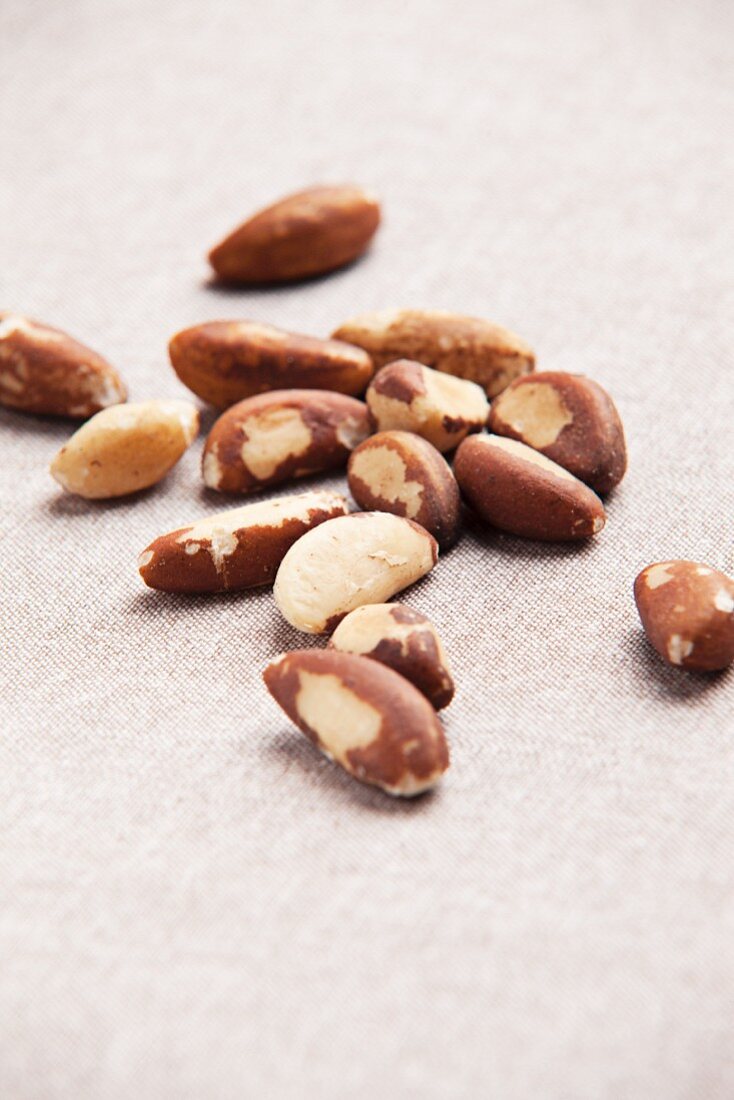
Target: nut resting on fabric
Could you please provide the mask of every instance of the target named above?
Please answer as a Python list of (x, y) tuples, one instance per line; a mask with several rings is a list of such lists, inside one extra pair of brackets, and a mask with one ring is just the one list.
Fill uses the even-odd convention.
[(635, 580), (634, 595), (641, 621), (648, 639), (659, 655), (669, 664), (687, 669), (714, 671), (723, 669), (734, 663), (734, 580), (723, 573), (703, 563), (685, 560), (674, 560), (651, 564), (643, 569)]

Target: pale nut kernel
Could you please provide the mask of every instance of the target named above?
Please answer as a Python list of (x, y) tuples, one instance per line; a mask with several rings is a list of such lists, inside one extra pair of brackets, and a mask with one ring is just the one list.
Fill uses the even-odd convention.
[(361, 782), (377, 786), (390, 795), (413, 797), (434, 787), (449, 766), (448, 748), (443, 730), (434, 710), (425, 698), (407, 679), (376, 661), (350, 653), (311, 649), (282, 654), (265, 669), (263, 677), (269, 692), (289, 717), (324, 754)]
[(624, 431), (618, 412), (609, 394), (600, 386), (585, 376), (559, 372), (543, 372), (514, 380), (492, 403), (489, 425), (492, 432), (519, 440), (539, 451), (566, 469), (599, 493), (609, 492), (620, 482), (626, 470), (627, 461)]
[(195, 407), (184, 400), (152, 400), (145, 402), (113, 406), (98, 413), (78, 429), (56, 456), (51, 465), (51, 474), (65, 490), (88, 499), (106, 499), (130, 494), (159, 482), (179, 460), (199, 432), (199, 416)]
[(417, 361), (438, 370), (479, 384), (490, 398), (501, 392), (515, 377), (533, 371), (535, 362), (534, 352), (526, 342), (505, 328), (487, 321), (439, 310), (388, 310), (363, 314), (344, 323), (333, 334), (334, 338), (362, 347), (369, 353), (378, 369), (392, 361), (404, 358)]
[(461, 524), (461, 506), (458, 486), (451, 470), (443, 457), (428, 441), (413, 433), (401, 431), (384, 431), (371, 436), (355, 449), (349, 461), (348, 478), (350, 492), (361, 509), (389, 512), (414, 520), (433, 535), (442, 551), (453, 545), (459, 536)]
[(272, 584), (281, 561), (292, 545), (308, 531), (319, 524), (348, 512), (348, 501), (340, 494), (328, 491), (313, 491), (255, 503), (209, 516), (156, 538), (139, 556), (138, 567), (143, 580), (149, 587), (170, 592), (217, 592)]
[(379, 431), (401, 429), (415, 433), (426, 439), (440, 452), (452, 450), (470, 433), (481, 430), (486, 423), (489, 412), (489, 404), (482, 388), (472, 382), (441, 373), (418, 362), (403, 359), (389, 364), (379, 371), (368, 388), (366, 400)]
[(670, 664), (688, 669), (711, 671), (721, 670), (734, 663), (734, 580), (712, 567), (695, 561), (671, 560), (650, 565), (641, 571), (634, 582), (634, 595), (641, 621), (649, 642), (663, 659)]
[(443, 646), (435, 627), (426, 616), (403, 604), (395, 603), (384, 603), (362, 606), (349, 613), (337, 627), (329, 642), (329, 647), (344, 652), (359, 654), (381, 662), (411, 681), (426, 697), (436, 710), (446, 707), (453, 699), (454, 685)]
[(331, 520), (305, 535), (286, 554), (277, 573), (274, 590), (276, 604), (287, 621), (302, 632), (315, 634), (331, 632), (347, 613), (364, 604), (384, 602), (428, 573), (437, 561), (438, 551), (435, 539), (419, 525), (409, 520), (382, 511), (354, 514)]
[(368, 409), (364, 403), (342, 394), (319, 390), (283, 390), (248, 398), (227, 410), (215, 423), (207, 439), (202, 460), (203, 477), (207, 486), (218, 491), (248, 493), (318, 472), (343, 467), (354, 447), (367, 437), (371, 429)]
[(455, 457), (454, 470), (461, 492), (479, 517), (496, 528), (520, 536), (548, 541), (562, 541), (583, 539), (599, 533), (606, 523), (603, 504), (592, 490), (566, 470), (535, 450), (516, 440), (494, 435), (471, 436), (461, 444)]
[(86, 418), (102, 409), (126, 400), (126, 389), (116, 370), (101, 356), (62, 331), (20, 315), (0, 311), (0, 404), (27, 413)]

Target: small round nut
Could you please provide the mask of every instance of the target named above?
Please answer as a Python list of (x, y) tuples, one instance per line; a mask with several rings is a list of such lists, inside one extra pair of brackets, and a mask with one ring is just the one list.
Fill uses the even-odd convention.
[(634, 582), (634, 595), (641, 621), (649, 641), (661, 657), (670, 664), (688, 669), (712, 671), (724, 669), (734, 662), (734, 580), (708, 565), (688, 560), (672, 560), (651, 564), (641, 571)]

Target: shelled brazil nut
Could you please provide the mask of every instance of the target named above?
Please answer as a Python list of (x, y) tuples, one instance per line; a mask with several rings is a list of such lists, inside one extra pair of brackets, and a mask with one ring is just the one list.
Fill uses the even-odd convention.
[(687, 560), (672, 560), (652, 564), (643, 569), (635, 580), (634, 594), (642, 625), (651, 644), (662, 658), (670, 664), (688, 669), (715, 671), (726, 668), (734, 662), (734, 580), (723, 573), (705, 564)]

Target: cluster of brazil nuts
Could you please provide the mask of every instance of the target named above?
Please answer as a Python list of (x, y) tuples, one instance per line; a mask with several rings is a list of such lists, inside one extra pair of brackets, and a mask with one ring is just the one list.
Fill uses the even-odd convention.
[[(440, 311), (402, 310), (363, 314), (344, 323), (326, 340), (251, 321), (216, 321), (185, 329), (170, 340), (170, 360), (179, 379), (201, 400), (222, 410), (203, 447), (202, 478), (212, 491), (249, 496), (317, 474), (345, 468), (356, 512), (342, 493), (312, 488), (193, 519), (155, 538), (139, 555), (138, 568), (147, 586), (168, 593), (213, 593), (270, 585), (283, 618), (306, 635), (331, 635), (327, 648), (286, 652), (264, 669), (265, 684), (285, 712), (320, 749), (358, 779), (396, 795), (414, 795), (433, 787), (449, 765), (448, 747), (436, 712), (450, 703), (455, 688), (441, 641), (431, 621), (392, 598), (433, 569), (440, 555), (460, 539), (463, 504), (485, 523), (516, 536), (547, 541), (583, 540), (599, 536), (607, 520), (602, 498), (620, 482), (627, 466), (623, 427), (613, 401), (601, 386), (580, 374), (535, 371), (535, 354), (523, 339), (488, 321)], [(51, 463), (52, 476), (67, 491), (91, 499), (107, 499), (143, 490), (161, 480), (198, 436), (200, 416), (194, 404), (176, 399), (126, 403), (126, 386), (107, 360), (61, 331), (17, 314), (0, 313), (0, 403), (17, 410), (85, 419)], [(241, 284), (277, 283), (322, 274), (351, 262), (365, 250), (381, 219), (378, 202), (358, 187), (321, 187), (284, 199), (244, 223), (209, 254), (218, 278)], [(650, 643), (668, 663), (688, 669), (721, 670), (734, 660), (734, 581), (706, 564), (671, 560), (650, 565), (637, 576), (633, 593)]]

